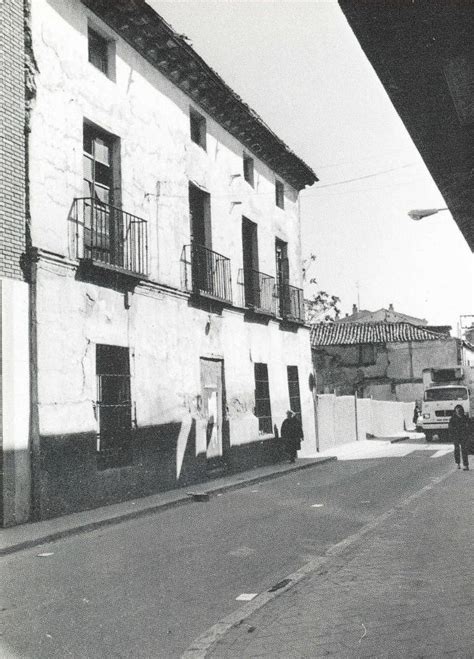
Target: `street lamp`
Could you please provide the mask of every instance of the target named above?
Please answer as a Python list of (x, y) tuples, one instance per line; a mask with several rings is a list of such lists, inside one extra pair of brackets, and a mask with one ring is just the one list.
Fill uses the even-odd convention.
[(445, 211), (450, 210), (447, 208), (436, 208), (432, 209), (412, 210), (408, 212), (408, 216), (413, 220), (417, 221), (429, 216), (436, 214), (441, 211)]

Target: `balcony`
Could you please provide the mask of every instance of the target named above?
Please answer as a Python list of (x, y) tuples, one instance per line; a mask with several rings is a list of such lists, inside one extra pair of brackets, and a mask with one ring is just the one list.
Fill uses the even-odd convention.
[(197, 295), (219, 301), (232, 304), (231, 269), (230, 259), (207, 248), (197, 243), (184, 246), (182, 260), (184, 268), (184, 285), (185, 289)]
[(281, 285), (279, 292), (279, 308), (280, 316), (286, 320), (292, 322), (303, 324), (305, 323), (305, 314), (303, 290), (299, 288), (289, 285)]
[(148, 270), (148, 258), (147, 225), (146, 221), (121, 209), (91, 198), (76, 198), (73, 203), (72, 218), (74, 229), (75, 257), (93, 266), (136, 278), (146, 278)]
[(275, 278), (261, 272), (251, 269), (239, 269), (240, 304), (258, 314), (273, 316), (277, 316), (277, 303), (278, 299), (276, 295)]

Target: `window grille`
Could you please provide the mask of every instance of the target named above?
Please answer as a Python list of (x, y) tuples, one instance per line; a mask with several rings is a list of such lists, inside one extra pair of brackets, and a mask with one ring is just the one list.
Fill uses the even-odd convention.
[(299, 383), (298, 366), (287, 366), (287, 370), (288, 386), (289, 393), (290, 409), (301, 419), (301, 404)]
[(259, 432), (262, 434), (272, 433), (273, 429), (271, 411), (271, 405), (269, 389), (268, 369), (267, 364), (261, 363), (255, 363), (254, 367), (255, 381), (255, 414), (259, 420)]
[(96, 345), (97, 396), (96, 406), (99, 431), (97, 437), (98, 467), (103, 469), (112, 467), (123, 466), (131, 462), (131, 446), (132, 412), (131, 389), (129, 366), (129, 350), (118, 346)]

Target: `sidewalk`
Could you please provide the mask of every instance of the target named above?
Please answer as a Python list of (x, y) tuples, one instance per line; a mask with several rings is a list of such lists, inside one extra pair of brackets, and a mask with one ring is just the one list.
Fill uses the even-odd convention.
[(318, 657), (356, 658), (360, 657), (399, 658), (456, 657), (466, 659), (474, 656), (474, 641), (472, 630), (474, 603), (473, 560), (474, 530), (474, 472), (454, 471), (395, 508), (393, 513), (385, 516), (364, 535), (321, 558), (320, 566), (294, 586), (273, 599), (228, 631), (206, 656), (222, 659), (257, 657), (311, 658)]
[(335, 456), (326, 456), (309, 459), (298, 459), (295, 464), (282, 463), (256, 468), (252, 470), (238, 473), (182, 488), (164, 492), (154, 495), (60, 517), (49, 520), (21, 525), (1, 530), (0, 537), (0, 556), (79, 533), (89, 531), (102, 526), (119, 523), (129, 519), (157, 512), (175, 506), (191, 503), (195, 501), (192, 495), (196, 494), (196, 500), (206, 494), (211, 496), (226, 491), (243, 487), (250, 484), (275, 478), (299, 470), (314, 467), (335, 460)]

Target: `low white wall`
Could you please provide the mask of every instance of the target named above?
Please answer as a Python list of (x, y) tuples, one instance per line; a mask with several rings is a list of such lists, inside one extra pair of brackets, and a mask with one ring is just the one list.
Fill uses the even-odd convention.
[(412, 426), (414, 403), (394, 402), (360, 398), (356, 400), (353, 396), (336, 396), (332, 394), (324, 394), (317, 397), (317, 413), (319, 450), (323, 451), (340, 445), (358, 440), (365, 440), (368, 433), (377, 437), (393, 436)]

